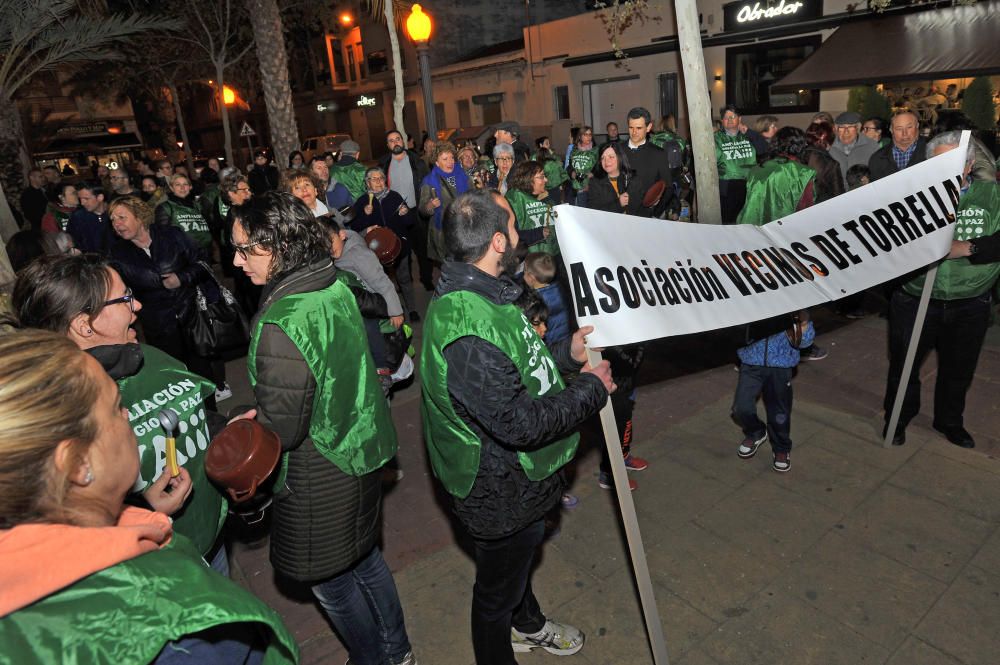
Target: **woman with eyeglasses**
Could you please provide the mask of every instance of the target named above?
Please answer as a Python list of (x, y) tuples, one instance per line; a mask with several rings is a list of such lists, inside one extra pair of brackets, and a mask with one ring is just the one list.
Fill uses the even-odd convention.
[[(211, 361), (195, 353), (186, 343), (182, 327), (196, 307), (196, 286), (200, 287), (209, 303), (221, 297), (204, 264), (200, 262), (200, 251), (178, 226), (153, 224), (153, 214), (148, 205), (133, 196), (115, 200), (109, 207), (111, 225), (118, 237), (111, 249), (111, 259), (125, 283), (145, 306), (138, 312), (146, 342), (172, 356), (200, 376), (215, 379)], [(216, 399), (214, 395), (208, 400), (209, 409), (216, 410)], [(224, 378), (217, 383), (224, 384)]]
[(224, 665), (297, 662), (297, 645), (277, 614), (238, 585), (207, 569), (196, 547), (167, 515), (127, 504), (126, 498), (142, 468), (130, 422), (136, 410), (97, 361), (60, 334), (40, 330), (25, 330), (0, 337), (0, 517), (0, 650), (4, 661), (24, 665), (64, 662), (104, 664), (151, 663), (158, 665), (205, 663)]
[[(206, 411), (206, 402), (213, 394), (215, 384), (185, 368), (181, 362), (152, 346), (137, 344), (134, 323), (148, 309), (128, 288), (119, 273), (97, 254), (42, 258), (19, 275), (12, 293), (12, 322), (16, 327), (45, 329), (64, 336), (98, 360), (108, 374), (118, 382), (123, 407), (127, 409), (139, 452), (139, 471), (132, 474), (130, 504), (147, 506), (174, 518), (174, 529), (189, 538), (215, 570), (228, 576), (228, 563), (220, 532), (229, 506), (220, 492), (207, 478), (204, 469), (205, 452), (212, 435), (226, 423), (221, 417)], [(165, 445), (167, 435), (157, 417), (161, 409), (172, 409), (184, 425), (176, 432), (178, 474), (171, 476)]]
[(510, 185), (505, 196), (515, 215), (519, 238), (519, 245), (526, 247), (529, 252), (544, 252), (557, 257), (560, 253), (555, 234), (552, 206), (548, 202), (547, 179), (542, 165), (538, 161), (530, 160), (516, 164), (509, 177)]
[(891, 143), (891, 138), (885, 135), (885, 131), (886, 125), (885, 121), (877, 117), (870, 117), (863, 122), (861, 130), (863, 134), (879, 144), (880, 148)]
[(268, 193), (234, 213), (233, 236), (237, 266), (264, 289), (263, 300), (252, 325), (253, 334), (247, 361), (256, 399), (258, 420), (280, 437), (283, 454), (281, 476), (276, 480), (269, 557), (277, 573), (309, 585), (348, 648), (351, 662), (357, 665), (414, 665), (396, 587), (377, 544), (381, 494), (381, 469), (397, 450), (396, 433), (365, 336), (361, 314), (354, 297), (332, 262), (329, 234), (303, 202), (288, 193)]

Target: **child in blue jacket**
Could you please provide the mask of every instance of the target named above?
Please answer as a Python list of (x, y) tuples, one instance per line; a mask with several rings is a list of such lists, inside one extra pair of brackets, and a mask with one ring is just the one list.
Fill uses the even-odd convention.
[[(731, 413), (742, 429), (745, 437), (738, 449), (738, 457), (745, 459), (753, 458), (760, 446), (770, 438), (773, 455), (772, 470), (784, 473), (790, 469), (790, 453), (792, 446), (790, 435), (790, 419), (793, 399), (792, 384), (793, 371), (800, 361), (799, 349), (810, 345), (816, 335), (806, 310), (792, 316), (794, 323), (791, 329), (760, 337), (751, 333), (752, 328), (748, 327), (747, 340), (756, 339), (737, 351), (741, 362), (738, 384)], [(767, 417), (767, 425), (758, 418), (756, 403), (758, 395), (762, 395)]]

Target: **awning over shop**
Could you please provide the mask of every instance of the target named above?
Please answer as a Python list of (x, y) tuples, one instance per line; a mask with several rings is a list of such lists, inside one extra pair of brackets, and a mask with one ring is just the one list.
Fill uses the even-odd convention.
[(104, 153), (143, 147), (136, 133), (127, 132), (118, 134), (105, 134), (89, 136), (77, 136), (57, 137), (41, 150), (34, 153), (35, 157), (51, 155), (65, 155), (79, 153)]
[(1000, 51), (995, 44), (1000, 30), (1000, 0), (982, 0), (972, 5), (942, 8), (853, 22), (840, 26), (807, 60), (770, 88), (776, 92), (805, 89), (835, 88), (910, 80), (926, 80), (996, 74), (1000, 72)]

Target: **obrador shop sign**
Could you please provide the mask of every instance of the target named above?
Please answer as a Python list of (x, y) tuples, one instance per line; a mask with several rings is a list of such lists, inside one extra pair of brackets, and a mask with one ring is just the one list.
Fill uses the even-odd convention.
[(602, 212), (564, 205), (557, 208), (556, 229), (579, 323), (596, 327), (588, 339), (589, 346), (602, 347), (734, 326), (842, 298), (933, 263), (948, 254), (952, 238), (965, 154), (964, 146), (830, 200), (761, 227), (682, 224)]

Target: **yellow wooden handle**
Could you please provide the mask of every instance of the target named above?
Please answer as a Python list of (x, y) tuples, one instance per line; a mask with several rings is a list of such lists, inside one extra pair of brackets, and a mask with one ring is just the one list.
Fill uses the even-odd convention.
[(166, 450), (167, 462), (169, 466), (171, 478), (176, 477), (180, 474), (180, 468), (177, 461), (176, 441), (174, 437), (168, 437), (166, 440)]

